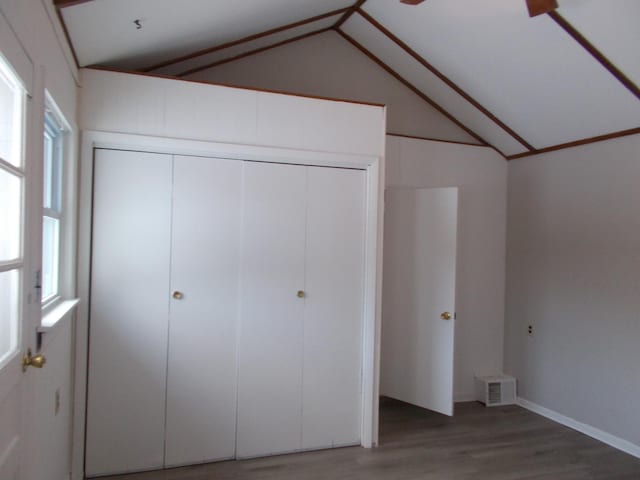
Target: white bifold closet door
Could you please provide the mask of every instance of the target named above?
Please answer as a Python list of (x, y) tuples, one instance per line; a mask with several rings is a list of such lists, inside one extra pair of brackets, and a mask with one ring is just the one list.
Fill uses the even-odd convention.
[(172, 173), (172, 157), (168, 155), (96, 149), (94, 170), (89, 362), (86, 444), (86, 475), (91, 476), (156, 468), (163, 466), (170, 264)]
[(165, 466), (190, 464), (235, 457), (236, 404), (236, 345), (242, 188), (242, 162), (221, 159), (175, 156), (174, 161), (171, 265), (171, 288), (166, 409), (166, 443)]
[(108, 150), (95, 150), (86, 467), (87, 476), (107, 475), (234, 458), (358, 444), (361, 436), (361, 387), (366, 175), (365, 171)]
[(239, 347), (237, 454), (239, 458), (360, 443), (361, 401), (360, 386), (364, 252), (365, 175), (363, 171), (275, 164), (245, 163), (244, 216), (241, 279), (242, 277)]
[(236, 340), (242, 177), (242, 162), (215, 159), (105, 150), (96, 150), (95, 162), (88, 414), (86, 468), (88, 476), (152, 469), (235, 457), (236, 377)]

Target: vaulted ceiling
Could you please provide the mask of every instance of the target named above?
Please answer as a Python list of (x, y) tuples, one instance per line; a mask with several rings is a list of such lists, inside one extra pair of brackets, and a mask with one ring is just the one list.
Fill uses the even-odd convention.
[(80, 66), (98, 66), (182, 77), (332, 29), (423, 99), (461, 127), (479, 143), (494, 147), (509, 159), (603, 137), (640, 133), (640, 56), (636, 48), (640, 43), (640, 0), (559, 0), (559, 9), (530, 18), (524, 0), (427, 0), (413, 7), (394, 0), (314, 0), (181, 0), (55, 0)]

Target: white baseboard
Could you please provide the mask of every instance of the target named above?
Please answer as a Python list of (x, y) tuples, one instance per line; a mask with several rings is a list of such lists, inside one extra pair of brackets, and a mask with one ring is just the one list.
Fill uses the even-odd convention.
[(517, 404), (526, 409), (575, 430), (633, 456), (640, 459), (640, 446), (608, 433), (590, 425), (583, 423), (544, 407), (523, 398), (517, 397)]

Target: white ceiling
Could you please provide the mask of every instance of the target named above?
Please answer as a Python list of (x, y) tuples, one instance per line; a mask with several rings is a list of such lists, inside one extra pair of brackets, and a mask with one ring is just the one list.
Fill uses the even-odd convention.
[[(429, 0), (418, 6), (407, 6), (396, 0), (366, 0), (361, 8), (476, 101), (480, 109), (419, 62), (364, 17), (356, 13), (340, 28), (344, 33), (441, 106), (463, 124), (507, 156), (523, 152), (528, 149), (513, 133), (538, 149), (640, 126), (640, 101), (546, 14), (530, 19), (523, 0)], [(118, 68), (141, 70), (158, 63), (353, 5), (356, 0), (245, 0), (238, 2), (218, 0), (94, 0), (60, 9), (81, 66), (100, 64)], [(637, 49), (640, 44), (640, 0), (561, 0), (558, 12), (636, 84), (640, 83), (640, 56)], [(157, 69), (153, 73), (178, 75), (332, 26), (342, 15), (333, 16)], [(500, 125), (482, 111), (482, 107), (505, 125)], [(142, 22), (142, 29), (137, 30), (133, 22), (136, 18)]]
[[(399, 3), (386, 0), (367, 0), (363, 9), (398, 37), (537, 149), (640, 125), (640, 102), (578, 44), (547, 15), (529, 18), (524, 1), (486, 0), (429, 0), (419, 8), (406, 8)], [(591, 2), (566, 0), (566, 4), (587, 4)], [(615, 29), (609, 36), (616, 36)]]
[[(139, 68), (209, 47), (238, 39), (352, 5), (352, 0), (243, 0), (239, 1), (219, 0), (94, 0), (85, 3), (63, 8), (62, 15), (74, 47), (80, 66), (103, 64), (124, 68)], [(142, 29), (137, 29), (133, 22), (137, 19), (141, 21)]]
[(640, 1), (636, 0), (561, 0), (561, 6), (560, 13), (580, 31), (610, 60), (637, 84), (640, 84)]

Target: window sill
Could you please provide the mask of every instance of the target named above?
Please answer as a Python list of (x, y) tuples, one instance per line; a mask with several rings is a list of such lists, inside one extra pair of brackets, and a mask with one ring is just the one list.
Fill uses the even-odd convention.
[(62, 320), (72, 312), (78, 304), (80, 300), (78, 299), (71, 299), (69, 300), (64, 300), (58, 303), (55, 307), (50, 310), (42, 317), (41, 324), (37, 328), (37, 333), (47, 333), (52, 331), (59, 323)]

